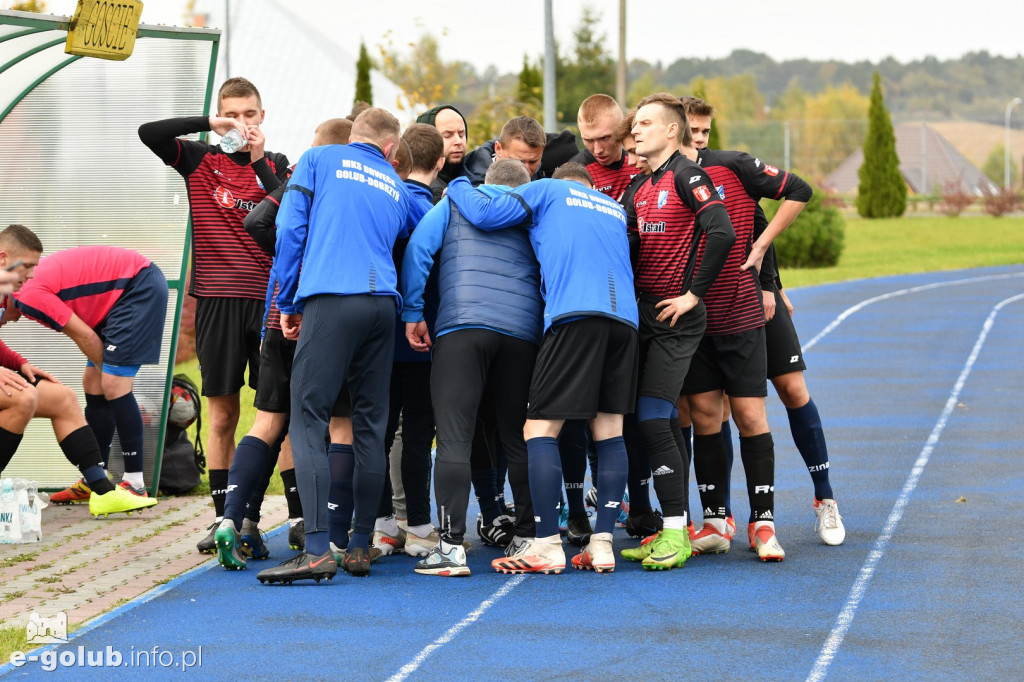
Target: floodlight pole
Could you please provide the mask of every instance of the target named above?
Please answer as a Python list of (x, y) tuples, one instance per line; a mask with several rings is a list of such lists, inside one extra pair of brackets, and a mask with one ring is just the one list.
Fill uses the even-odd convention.
[(1005, 110), (1004, 128), (1005, 132), (1004, 154), (1005, 158), (1004, 175), (1004, 188), (1009, 190), (1011, 186), (1011, 175), (1010, 124), (1011, 112), (1014, 107), (1022, 102), (1021, 97), (1016, 97), (1008, 103)]

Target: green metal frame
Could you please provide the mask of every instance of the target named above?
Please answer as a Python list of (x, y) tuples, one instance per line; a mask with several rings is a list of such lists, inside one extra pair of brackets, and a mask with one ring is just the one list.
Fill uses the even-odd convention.
[[(174, 375), (177, 340), (186, 288), (186, 281), (191, 255), (193, 228), (190, 216), (187, 224), (182, 263), (177, 280), (168, 280), (168, 286), (178, 291), (169, 352), (168, 370), (165, 379), (164, 393), (153, 472), (148, 492), (156, 496), (161, 471), (171, 387)], [(204, 113), (209, 115), (220, 42), (220, 31), (211, 29), (184, 29), (172, 27), (156, 27), (140, 25), (136, 39), (164, 39), (208, 41), (212, 43), (204, 103)], [(25, 26), (26, 30), (0, 37), (0, 42), (50, 31), (68, 31), (70, 24), (67, 18), (53, 17), (46, 18), (17, 16), (5, 12), (0, 14), (6, 24)], [(0, 124), (27, 95), (53, 75), (81, 58), (81, 56), (70, 56), (35, 80), (14, 98), (0, 114)], [(0, 75), (12, 66), (44, 50), (66, 43), (66, 36), (34, 47), (0, 67)], [(201, 137), (206, 140), (206, 132)]]

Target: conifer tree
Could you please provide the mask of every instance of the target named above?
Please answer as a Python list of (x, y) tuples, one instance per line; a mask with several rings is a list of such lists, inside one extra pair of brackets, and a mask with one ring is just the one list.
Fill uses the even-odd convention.
[(866, 218), (899, 217), (906, 210), (907, 187), (899, 169), (900, 162), (897, 153), (893, 127), (889, 113), (884, 106), (880, 74), (876, 70), (870, 99), (868, 132), (863, 146), (864, 156), (863, 162), (858, 172), (859, 180), (857, 203), (858, 214)]
[(370, 73), (372, 65), (365, 43), (361, 42), (359, 56), (357, 62), (357, 75), (354, 102), (365, 102), (372, 105), (373, 101)]

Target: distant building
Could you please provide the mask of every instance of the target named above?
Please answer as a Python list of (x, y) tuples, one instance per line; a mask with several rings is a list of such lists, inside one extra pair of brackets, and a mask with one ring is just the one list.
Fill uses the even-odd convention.
[[(963, 191), (979, 196), (989, 193), (998, 192), (999, 188), (940, 134), (926, 123), (902, 123), (894, 126), (898, 156), (900, 160), (900, 171), (910, 190), (918, 194), (940, 194), (948, 187), (954, 184)], [(856, 193), (859, 184), (858, 171), (863, 162), (863, 150), (859, 149), (840, 164), (838, 168), (825, 178), (822, 185), (841, 194)]]

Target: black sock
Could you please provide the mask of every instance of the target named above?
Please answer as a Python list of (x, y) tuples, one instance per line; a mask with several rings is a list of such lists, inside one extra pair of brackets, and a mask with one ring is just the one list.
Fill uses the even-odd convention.
[(303, 512), (297, 486), (295, 472), (294, 468), (279, 472), (280, 473), (288, 508), (288, 517), (291, 519), (303, 518)]
[(638, 422), (638, 427), (645, 443), (650, 459), (653, 483), (665, 517), (684, 517), (687, 512), (687, 491), (684, 486), (686, 479), (683, 460), (672, 431), (669, 418), (655, 418)]
[(121, 447), (125, 473), (139, 473), (143, 471), (144, 448), (143, 425), (141, 413), (134, 394), (130, 392), (122, 397), (107, 401), (113, 414)]
[(771, 433), (766, 433), (755, 436), (740, 437), (740, 452), (745, 471), (751, 511), (749, 522), (764, 521), (774, 521), (774, 447)]
[(726, 463), (723, 441), (721, 433), (706, 435), (693, 435), (693, 463), (703, 508), (704, 519), (715, 518), (724, 519), (726, 515), (723, 481), (725, 477)]
[(670, 420), (670, 427), (679, 450), (683, 459), (683, 485), (686, 492), (686, 510), (688, 523), (692, 520), (689, 507), (689, 473), (692, 459), (692, 455), (689, 434), (690, 428), (687, 428), (685, 433), (678, 421), (678, 413), (675, 413)]
[(110, 492), (114, 487), (107, 477), (102, 465), (100, 450), (94, 433), (90, 427), (82, 426), (66, 436), (59, 444), (66, 458), (79, 469), (90, 489), (100, 495)]
[(628, 457), (628, 482), (627, 487), (629, 495), (630, 513), (636, 515), (652, 511), (650, 499), (650, 488), (651, 474), (650, 459), (638, 430), (635, 415), (627, 415), (624, 421), (623, 436), (626, 445)]
[(586, 452), (586, 423), (582, 420), (566, 420), (558, 439), (558, 443), (565, 489), (566, 498), (570, 515), (586, 515), (586, 510), (584, 504), (584, 489), (587, 463)]
[(731, 432), (731, 423), (727, 420), (722, 422), (722, 434), (726, 465), (726, 474), (723, 482), (725, 506), (727, 516), (732, 516), (731, 503), (731, 473), (734, 461), (734, 450)]
[(215, 516), (221, 519), (224, 515), (225, 502), (227, 491), (229, 470), (225, 469), (209, 469), (209, 476), (210, 492), (214, 503), (215, 509)]
[(5, 469), (13, 457), (23, 438), (23, 434), (17, 434), (0, 427), (0, 474)]

